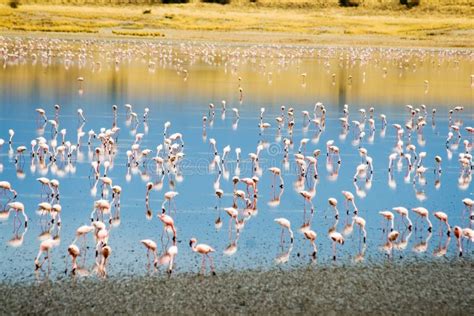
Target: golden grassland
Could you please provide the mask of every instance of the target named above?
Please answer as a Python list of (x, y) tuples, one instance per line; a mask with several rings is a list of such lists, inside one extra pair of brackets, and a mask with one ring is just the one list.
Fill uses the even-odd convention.
[[(414, 8), (409, 9), (390, 1), (365, 0), (362, 5), (356, 8), (340, 8), (335, 0), (324, 1), (314, 0), (259, 0), (256, 4), (241, 0), (235, 0), (229, 5), (207, 4), (194, 1), (187, 4), (149, 5), (100, 5), (100, 0), (94, 5), (84, 4), (86, 0), (76, 0), (72, 5), (54, 4), (68, 0), (51, 0), (36, 4), (31, 1), (22, 1), (22, 5), (15, 9), (7, 5), (8, 0), (0, 0), (0, 33), (17, 32), (53, 32), (96, 33), (100, 36), (137, 36), (218, 40), (268, 42), (268, 41), (314, 43), (368, 43), (372, 42), (389, 44), (393, 42), (404, 45), (474, 47), (474, 4), (467, 0), (433, 0)], [(150, 9), (152, 13), (144, 14), (144, 9)], [(114, 4), (120, 0), (110, 0)]]

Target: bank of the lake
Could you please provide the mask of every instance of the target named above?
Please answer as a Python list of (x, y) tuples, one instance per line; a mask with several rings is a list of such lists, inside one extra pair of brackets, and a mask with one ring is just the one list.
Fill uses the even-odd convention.
[(472, 315), (474, 311), (473, 261), (463, 260), (403, 264), (389, 263), (378, 265), (323, 267), (314, 266), (290, 271), (273, 270), (264, 272), (250, 271), (220, 274), (216, 277), (181, 274), (169, 278), (163, 275), (148, 277), (127, 277), (104, 280), (89, 279), (50, 281), (33, 284), (0, 284), (0, 314), (54, 314), (103, 313), (148, 314), (152, 313), (167, 314), (289, 314), (318, 314), (323, 313), (366, 314), (457, 315)]

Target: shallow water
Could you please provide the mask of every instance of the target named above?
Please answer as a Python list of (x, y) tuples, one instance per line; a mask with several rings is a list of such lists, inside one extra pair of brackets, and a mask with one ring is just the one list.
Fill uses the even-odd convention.
[[(177, 209), (173, 216), (178, 232), (178, 253), (175, 272), (199, 271), (200, 256), (192, 252), (188, 244), (191, 236), (216, 248), (215, 259), (216, 270), (285, 268), (308, 265), (332, 264), (332, 245), (326, 234), (335, 220), (327, 201), (329, 197), (337, 197), (341, 213), (336, 229), (341, 233), (353, 214), (346, 215), (341, 189), (355, 193), (360, 216), (366, 218), (367, 242), (364, 246), (357, 226), (346, 238), (345, 245), (338, 245), (336, 264), (393, 260), (441, 260), (458, 256), (456, 240), (439, 234), (438, 221), (431, 215), (433, 234), (428, 233), (424, 222), (419, 220), (417, 230), (407, 231), (399, 216), (395, 214), (395, 227), (407, 242), (405, 250), (395, 250), (391, 258), (380, 248), (386, 241), (385, 225), (377, 211), (398, 206), (412, 207), (424, 206), (431, 212), (441, 210), (448, 214), (450, 225), (471, 226), (461, 199), (474, 196), (470, 177), (460, 177), (458, 155), (464, 151), (463, 140), (474, 141), (463, 128), (474, 125), (473, 87), (471, 81), (474, 54), (468, 51), (393, 50), (283, 47), (245, 47), (157, 42), (92, 42), (1, 39), (3, 67), (0, 71), (0, 137), (7, 141), (0, 152), (0, 180), (8, 180), (19, 194), (17, 200), (23, 202), (30, 220), (27, 232), (22, 226), (14, 231), (14, 214), (0, 222), (0, 264), (3, 280), (34, 280), (34, 261), (40, 242), (40, 235), (47, 236), (51, 225), (42, 224), (35, 210), (41, 200), (41, 186), (35, 179), (40, 176), (59, 179), (62, 224), (60, 232), (55, 228), (49, 233), (59, 236), (60, 244), (51, 251), (51, 278), (63, 275), (68, 244), (74, 239), (75, 228), (89, 223), (94, 201), (100, 198), (100, 184), (95, 187), (90, 165), (97, 140), (87, 147), (87, 131), (111, 128), (113, 119), (112, 105), (117, 104), (119, 134), (115, 157), (108, 176), (122, 188), (120, 224), (110, 230), (109, 244), (113, 250), (107, 271), (111, 275), (148, 273), (145, 248), (138, 242), (146, 237), (160, 242), (162, 224), (155, 216), (160, 213), (164, 193), (171, 189), (180, 192), (175, 200)], [(265, 145), (260, 158), (257, 211), (246, 223), (237, 240), (235, 231), (229, 236), (227, 213), (220, 211), (223, 226), (218, 230), (214, 223), (219, 214), (214, 189), (217, 181), (225, 193), (220, 204), (222, 208), (232, 205), (232, 178), (237, 164), (234, 149), (241, 147), (240, 177), (251, 177), (253, 170), (248, 154), (255, 151), (260, 141)], [(44, 108), (49, 119), (54, 117), (54, 104), (60, 104), (59, 129), (66, 129), (66, 140), (76, 143), (78, 128), (86, 133), (78, 156), (71, 164), (57, 163), (43, 168), (27, 153), (23, 162), (15, 164), (15, 148), (39, 136), (51, 139), (51, 126), (38, 124), (35, 108)], [(411, 139), (418, 152), (425, 151), (426, 183), (413, 183), (414, 172), (407, 173), (406, 165), (394, 169), (391, 179), (387, 170), (388, 157), (396, 143), (396, 133), (391, 123), (404, 124), (409, 116), (405, 104), (411, 104), (416, 108), (425, 103), (428, 112), (422, 138), (413, 132)], [(163, 123), (171, 121), (170, 133), (183, 133), (185, 158), (180, 163), (180, 177), (155, 172), (155, 163), (128, 169), (126, 153), (138, 133), (145, 133), (140, 149), (155, 149), (163, 140)], [(312, 247), (297, 230), (303, 222), (303, 200), (294, 184), (298, 176), (293, 154), (298, 152), (300, 139), (310, 138), (306, 151), (308, 156), (316, 149), (321, 149), (318, 181), (309, 176), (303, 182), (305, 191), (315, 187), (315, 212), (311, 227), (317, 234), (318, 257), (313, 261), (310, 256)], [(344, 137), (339, 121), (345, 104), (349, 104), (350, 120), (360, 120), (359, 108), (375, 108), (376, 130), (371, 136), (368, 122), (365, 127), (366, 136), (358, 144), (352, 127)], [(294, 107), (295, 121), (288, 170), (283, 167), (283, 138), (289, 137), (288, 128), (284, 127), (279, 138), (275, 120), (282, 106)], [(280, 245), (280, 228), (272, 220), (278, 217), (288, 217), (295, 232), (295, 241), (286, 264), (277, 264), (274, 258), (290, 250), (289, 244)], [(314, 103), (323, 102), (327, 111), (326, 125), (319, 137), (313, 124), (304, 129), (302, 110), (313, 112)], [(374, 172), (371, 181), (353, 181), (354, 172), (360, 161), (358, 146), (366, 147), (374, 162)], [(208, 167), (214, 155), (209, 145), (209, 138), (216, 138), (219, 155), (227, 144), (232, 148), (221, 177)], [(337, 177), (331, 176), (326, 161), (326, 142), (332, 138), (340, 149), (342, 161)], [(449, 130), (448, 110), (456, 106), (464, 106), (463, 112), (454, 112), (453, 121), (461, 126), (462, 138), (457, 146), (444, 144)], [(266, 170), (273, 165), (283, 169), (284, 192), (272, 188), (272, 175)], [(88, 236), (88, 252), (78, 261), (89, 270), (94, 266), (94, 241)], [(157, 183), (149, 199), (154, 218), (146, 218), (145, 193), (148, 181)], [(129, 102), (139, 117), (139, 124), (130, 123), (124, 107)], [(272, 125), (261, 134), (258, 127), (260, 107), (265, 107), (264, 120)], [(442, 174), (437, 178), (434, 172), (434, 155), (442, 156)], [(81, 107), (87, 120), (81, 128), (75, 112)], [(12, 247), (9, 242), (16, 234), (24, 239), (20, 246)], [(473, 248), (465, 241), (464, 257), (471, 261)], [(273, 196), (281, 194), (281, 203), (273, 207), (267, 205)], [(12, 148), (8, 147), (8, 131), (12, 127), (15, 131)], [(223, 254), (230, 244), (238, 248), (233, 255)], [(383, 130), (379, 116), (384, 113), (389, 125)], [(216, 107), (214, 120), (207, 109), (211, 101)], [(143, 123), (142, 116), (146, 107), (150, 109), (147, 125)], [(447, 246), (446, 256), (437, 257), (437, 249)], [(163, 243), (159, 242), (160, 253), (170, 244), (165, 236)], [(239, 108), (241, 118), (236, 120), (231, 107)], [(209, 118), (204, 134), (202, 123), (203, 114)], [(228, 101), (225, 116), (221, 109), (221, 100)], [(38, 278), (48, 277), (45, 271), (35, 273)], [(432, 108), (437, 108), (434, 124), (431, 118)], [(411, 212), (410, 217), (415, 222), (417, 216)], [(84, 76), (82, 85), (77, 79)]]

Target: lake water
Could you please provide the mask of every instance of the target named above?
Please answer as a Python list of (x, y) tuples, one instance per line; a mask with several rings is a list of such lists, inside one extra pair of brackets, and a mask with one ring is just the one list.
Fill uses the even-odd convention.
[[(315, 268), (329, 264), (364, 264), (386, 261), (445, 260), (458, 257), (456, 238), (439, 234), (439, 223), (431, 213), (440, 210), (448, 214), (451, 226), (471, 227), (462, 199), (474, 198), (471, 177), (461, 175), (457, 156), (464, 151), (463, 140), (474, 141), (463, 127), (474, 125), (473, 51), (456, 51), (351, 48), (213, 45), (204, 43), (186, 43), (126, 41), (76, 41), (16, 38), (1, 38), (0, 103), (0, 137), (6, 141), (0, 152), (0, 179), (11, 182), (30, 219), (27, 231), (22, 227), (15, 229), (13, 212), (0, 222), (0, 254), (1, 280), (27, 281), (63, 277), (67, 250), (78, 227), (89, 223), (94, 201), (100, 199), (100, 187), (90, 175), (94, 148), (100, 145), (97, 139), (87, 147), (87, 131), (113, 127), (112, 104), (118, 107), (117, 125), (120, 129), (115, 155), (108, 176), (122, 188), (120, 223), (111, 228), (109, 242), (113, 250), (106, 270), (109, 276), (149, 273), (145, 249), (140, 243), (141, 239), (150, 238), (157, 241), (160, 255), (170, 244), (166, 238), (161, 242), (162, 225), (158, 218), (165, 191), (174, 190), (180, 193), (175, 199), (177, 210), (172, 213), (178, 232), (178, 254), (175, 261), (175, 273), (199, 272), (201, 257), (190, 249), (188, 240), (192, 237), (217, 249), (213, 256), (217, 272), (239, 269), (289, 268), (310, 265)], [(223, 211), (217, 211), (216, 184), (225, 192), (219, 204), (222, 208), (232, 206), (233, 178), (237, 164), (234, 148), (241, 147), (240, 177), (252, 177), (253, 171), (249, 155), (261, 142), (264, 146), (260, 159), (257, 210), (246, 222), (237, 239), (235, 230), (229, 235), (229, 216)], [(49, 119), (54, 119), (54, 104), (60, 104), (59, 129), (66, 129), (65, 139), (76, 144), (78, 129), (85, 132), (78, 155), (72, 162), (41, 165), (30, 154), (30, 141), (40, 135), (51, 141), (52, 129), (37, 122), (36, 108), (44, 108)], [(404, 148), (411, 140), (418, 152), (425, 151), (426, 181), (413, 182), (415, 171), (407, 172), (406, 164), (388, 173), (388, 159), (398, 139), (392, 123), (404, 125), (409, 117), (406, 104), (420, 109), (423, 103), (428, 110), (422, 137), (413, 131), (410, 141), (405, 131)], [(179, 175), (156, 172), (153, 160), (148, 165), (128, 168), (126, 154), (138, 133), (145, 133), (139, 148), (155, 150), (163, 141), (163, 124), (170, 121), (169, 135), (178, 132), (183, 134), (185, 156), (179, 164)], [(427, 207), (434, 230), (429, 234), (423, 221), (417, 220), (418, 229), (410, 233), (395, 213), (395, 228), (401, 233), (397, 242), (407, 241), (405, 250), (395, 249), (391, 258), (380, 248), (388, 241), (384, 223), (377, 212), (397, 206)], [(339, 202), (340, 215), (336, 230), (348, 233), (352, 215), (346, 215), (341, 189), (354, 193), (360, 216), (366, 219), (367, 243), (365, 247), (356, 225), (343, 245), (337, 245), (337, 261), (332, 261), (332, 244), (327, 232), (335, 220), (327, 199), (334, 196)], [(35, 211), (42, 200), (41, 185), (35, 179), (41, 176), (60, 180), (61, 229), (41, 222)], [(310, 176), (297, 183), (298, 173), (294, 157), (302, 138), (309, 138), (305, 153), (310, 156), (314, 149), (321, 149), (318, 180)], [(318, 255), (313, 261), (311, 245), (298, 230), (305, 220), (300, 189), (315, 189), (314, 212), (311, 227), (317, 234)], [(372, 134), (366, 121), (364, 138), (357, 143), (353, 126), (344, 136), (339, 118), (343, 116), (344, 104), (349, 104), (349, 121), (362, 119), (358, 109), (375, 108), (376, 131)], [(279, 135), (275, 118), (281, 115), (281, 105), (294, 108), (294, 125), (288, 170), (283, 164), (283, 138), (291, 138), (286, 124)], [(34, 262), (41, 240), (54, 235), (61, 243), (51, 251), (51, 271), (34, 272)], [(312, 114), (316, 102), (322, 102), (326, 110), (326, 126), (319, 136), (313, 123), (304, 128), (302, 109)], [(373, 159), (374, 171), (370, 181), (352, 179), (360, 160), (358, 150), (362, 145)], [(208, 166), (215, 155), (208, 142), (212, 137), (216, 140), (219, 153), (229, 144), (231, 149), (222, 175)], [(337, 175), (326, 164), (326, 142), (331, 139), (340, 148), (342, 162)], [(289, 219), (295, 232), (295, 245), (280, 244), (280, 227), (272, 221), (279, 216)], [(459, 124), (462, 137), (458, 145), (445, 143), (449, 130), (449, 110), (460, 105), (465, 110), (453, 114), (451, 124)], [(95, 265), (93, 237), (88, 236), (88, 251), (79, 260), (81, 267), (91, 271)], [(281, 167), (285, 184), (283, 192), (272, 188), (272, 175), (267, 169), (272, 166)], [(146, 216), (145, 192), (148, 181), (157, 184), (150, 194), (151, 219)], [(15, 150), (20, 144), (28, 147), (24, 162), (15, 164)], [(139, 119), (138, 125), (128, 119), (124, 104), (131, 104)], [(272, 126), (261, 133), (258, 126), (261, 107), (265, 109), (263, 117)], [(463, 257), (456, 260), (472, 260), (472, 246), (465, 240)], [(436, 154), (442, 158), (442, 173), (437, 177), (434, 172)], [(76, 112), (82, 108), (87, 121), (80, 127)], [(289, 252), (288, 262), (279, 264), (275, 258)], [(379, 114), (386, 114), (388, 125), (383, 131)], [(12, 147), (8, 145), (8, 129), (15, 130)], [(142, 116), (146, 107), (150, 109), (147, 125), (143, 123)], [(271, 206), (269, 202), (281, 194), (280, 204)], [(214, 225), (219, 214), (223, 222), (220, 230)], [(11, 238), (23, 239), (21, 245), (12, 246)], [(238, 108), (241, 117), (237, 120), (231, 108)], [(204, 133), (202, 115), (209, 117)], [(222, 99), (228, 105), (224, 115), (221, 109)], [(209, 103), (215, 104), (215, 117), (209, 110)], [(437, 256), (442, 247), (448, 247), (445, 255)], [(437, 110), (434, 122), (431, 115), (433, 107)], [(410, 217), (415, 222), (417, 215), (410, 211)], [(237, 188), (246, 190), (242, 182)], [(424, 115), (422, 109), (415, 117)], [(164, 274), (163, 267), (156, 274)]]

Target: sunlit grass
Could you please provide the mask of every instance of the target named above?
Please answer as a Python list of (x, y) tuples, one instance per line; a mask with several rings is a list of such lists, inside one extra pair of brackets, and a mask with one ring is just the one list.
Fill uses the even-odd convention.
[[(474, 6), (463, 0), (449, 1), (455, 5), (443, 6), (434, 11), (433, 3), (409, 10), (402, 6), (382, 4), (377, 1), (364, 1), (365, 5), (357, 8), (339, 8), (336, 2), (315, 0), (260, 0), (256, 3), (240, 0), (236, 0), (230, 5), (207, 4), (196, 2), (178, 5), (94, 6), (32, 4), (13, 9), (6, 5), (0, 5), (0, 30), (80, 32), (99, 32), (112, 35), (143, 36), (156, 36), (152, 33), (166, 34), (166, 30), (213, 31), (257, 31), (307, 35), (327, 34), (332, 35), (378, 35), (402, 38), (408, 36), (414, 39), (424, 39), (429, 35), (431, 40), (458, 41), (463, 46), (472, 46), (474, 40), (466, 38), (456, 38), (454, 34), (459, 31), (474, 30)], [(144, 7), (151, 8), (151, 14), (143, 14)], [(444, 0), (432, 0), (440, 2)]]
[(149, 37), (164, 37), (165, 35), (159, 32), (139, 31), (132, 31), (116, 30), (112, 30), (112, 33), (116, 35), (130, 36)]

